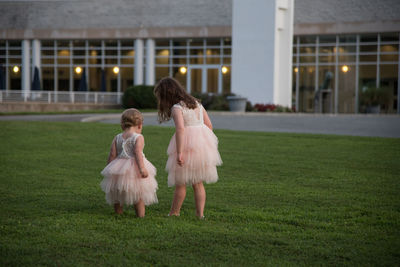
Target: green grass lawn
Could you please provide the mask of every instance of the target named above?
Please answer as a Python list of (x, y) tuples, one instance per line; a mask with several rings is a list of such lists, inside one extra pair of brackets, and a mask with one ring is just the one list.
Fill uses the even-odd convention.
[(123, 266), (130, 265), (227, 265), (231, 266), (296, 265), (400, 265), (400, 139), (295, 134), (255, 133), (216, 130), (224, 165), (219, 168), (220, 182), (207, 186), (206, 221), (196, 220), (192, 190), (189, 191), (179, 218), (167, 218), (174, 188), (167, 188), (167, 175), (164, 170), (168, 142), (173, 132), (172, 128), (144, 127), (146, 157), (158, 168), (159, 204), (147, 207), (145, 219), (136, 218), (133, 209), (129, 208), (122, 216), (115, 216), (111, 207), (107, 205), (99, 184), (101, 180), (100, 171), (104, 168), (111, 140), (120, 130), (118, 125), (86, 123), (0, 122), (1, 167), (0, 172), (0, 265), (50, 265), (54, 266), (111, 265)]

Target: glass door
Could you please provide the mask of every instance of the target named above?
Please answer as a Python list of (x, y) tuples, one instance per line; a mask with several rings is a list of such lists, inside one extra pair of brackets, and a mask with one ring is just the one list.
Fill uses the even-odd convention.
[(201, 93), (203, 88), (202, 89), (203, 81), (202, 83), (203, 76), (202, 72), (204, 71), (200, 68), (191, 68), (189, 72), (190, 78), (190, 83), (188, 87), (188, 91), (191, 93)]
[(214, 93), (216, 94), (222, 92), (222, 73), (218, 65), (217, 66), (211, 65), (193, 65), (188, 67), (187, 89), (189, 93)]

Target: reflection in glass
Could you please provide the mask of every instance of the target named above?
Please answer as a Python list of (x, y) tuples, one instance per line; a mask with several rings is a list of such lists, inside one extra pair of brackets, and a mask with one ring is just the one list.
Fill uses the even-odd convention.
[(340, 66), (339, 70), (338, 93), (338, 113), (355, 113), (355, 89), (356, 91), (355, 84), (355, 66), (353, 65), (348, 66), (344, 65), (345, 66)]
[(41, 70), (41, 77), (42, 83), (41, 85), (43, 90), (47, 90), (50, 91), (54, 90), (54, 68), (52, 67), (42, 67)]
[(218, 79), (219, 69), (213, 69), (209, 68), (208, 70), (207, 68), (207, 92), (210, 93), (218, 93)]
[(376, 65), (360, 65), (359, 68), (359, 101), (358, 99), (359, 105), (359, 112), (363, 113), (367, 112), (370, 107), (378, 105), (378, 104), (375, 99), (371, 99), (369, 92), (370, 92), (376, 88)]
[[(169, 73), (169, 68), (167, 67), (156, 67), (155, 72), (156, 83), (160, 80), (165, 77), (170, 76)], [(186, 85), (185, 83), (184, 86)]]
[(202, 69), (191, 69), (190, 76), (191, 74), (191, 93), (201, 93), (202, 89)]
[(316, 93), (316, 103), (318, 106), (314, 108), (322, 113), (330, 113), (334, 112), (333, 108), (334, 108), (335, 81), (335, 66), (320, 66), (318, 72), (319, 77), (318, 80), (319, 83), (318, 90)]
[(301, 112), (313, 112), (314, 110), (314, 101), (315, 79), (315, 68), (314, 66), (310, 67), (306, 66), (304, 67), (300, 67), (299, 80), (299, 101), (298, 99), (299, 104), (298, 111)]
[(382, 97), (381, 108), (381, 113), (397, 113), (397, 100), (398, 96), (397, 92), (398, 80), (398, 64), (394, 65), (380, 65), (380, 85)]

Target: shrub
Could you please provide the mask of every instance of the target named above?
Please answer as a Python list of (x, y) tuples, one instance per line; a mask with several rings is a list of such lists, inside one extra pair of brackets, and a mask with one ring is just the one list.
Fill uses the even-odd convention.
[(290, 108), (279, 105), (271, 104), (255, 104), (254, 107), (256, 111), (263, 112), (295, 112), (295, 110), (294, 108), (290, 109)]
[(139, 85), (138, 85), (127, 88), (122, 97), (122, 103), (124, 108), (128, 108), (149, 109), (156, 109), (157, 107), (157, 103), (156, 98), (153, 93), (153, 86)]
[(192, 93), (192, 95), (196, 98), (200, 100), (204, 108), (208, 110), (229, 110), (229, 106), (228, 102), (226, 98), (227, 94), (221, 95), (214, 94), (200, 93)]

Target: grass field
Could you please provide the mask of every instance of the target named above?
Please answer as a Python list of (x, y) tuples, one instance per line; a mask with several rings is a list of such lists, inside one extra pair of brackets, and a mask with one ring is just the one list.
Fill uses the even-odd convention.
[(167, 218), (173, 191), (167, 185), (165, 172), (166, 150), (173, 128), (144, 127), (146, 157), (158, 168), (159, 204), (149, 206), (143, 219), (136, 218), (132, 207), (121, 216), (115, 216), (111, 207), (107, 205), (99, 185), (101, 178), (99, 173), (105, 165), (111, 140), (119, 130), (118, 125), (86, 123), (0, 122), (1, 167), (0, 172), (0, 265), (57, 265), (61, 266), (108, 265), (122, 266), (131, 265), (178, 265), (182, 266), (201, 265), (255, 266), (268, 265), (349, 265), (376, 266), (400, 264), (400, 139), (293, 134), (255, 133), (217, 130), (224, 165), (219, 168), (220, 181), (207, 187), (206, 221), (196, 220), (192, 189), (188, 193), (180, 218)]

